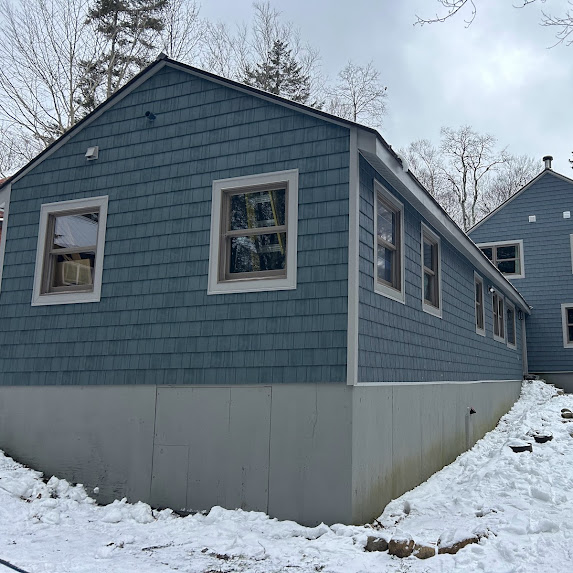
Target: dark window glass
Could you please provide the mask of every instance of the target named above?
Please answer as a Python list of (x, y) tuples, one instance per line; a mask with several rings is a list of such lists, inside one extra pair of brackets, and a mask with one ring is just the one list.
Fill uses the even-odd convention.
[(573, 325), (572, 325), (568, 327), (568, 334), (569, 338), (568, 340), (569, 342), (573, 342)]
[(517, 254), (516, 252), (517, 250), (515, 245), (511, 245), (509, 246), (500, 246), (496, 247), (496, 256), (498, 260), (505, 259), (515, 259)]
[(497, 266), (500, 271), (501, 272), (505, 274), (517, 274), (516, 265), (517, 267), (516, 262), (515, 260), (511, 260), (507, 261), (499, 261), (497, 265)]
[(424, 241), (424, 266), (430, 269), (433, 269), (434, 263), (434, 252), (435, 246)]
[(486, 247), (488, 248), (483, 248), (481, 249), (485, 256), (491, 261), (493, 256), (491, 247)]
[(383, 240), (394, 245), (396, 244), (396, 222), (395, 220), (396, 214), (385, 206), (382, 202), (378, 201), (378, 212), (377, 229), (378, 237)]
[(392, 282), (392, 271), (394, 256), (394, 251), (391, 250), (379, 245), (378, 248), (377, 269), (378, 279), (391, 284)]
[(280, 226), (285, 224), (286, 189), (265, 191), (249, 193), (243, 193), (231, 195), (231, 213), (230, 230), (239, 230), (266, 227)]
[(286, 233), (273, 233), (243, 237), (233, 237), (231, 240), (231, 250), (230, 273), (239, 273), (278, 270), (286, 269)]
[(508, 308), (507, 313), (507, 339), (508, 343), (513, 345), (516, 343), (515, 332), (515, 313), (512, 308)]
[(567, 311), (567, 321), (569, 324), (573, 324), (573, 308), (568, 308)]

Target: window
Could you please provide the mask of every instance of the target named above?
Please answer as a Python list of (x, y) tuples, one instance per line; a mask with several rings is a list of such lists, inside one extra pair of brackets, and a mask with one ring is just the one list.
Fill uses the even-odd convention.
[(498, 341), (505, 342), (504, 315), (504, 298), (494, 291), (492, 298), (493, 312), (493, 338)]
[(209, 278), (208, 294), (292, 289), (296, 288), (296, 265), (298, 198), (298, 170), (213, 181)]
[(478, 246), (489, 260), (508, 278), (524, 278), (523, 253), (523, 240), (517, 241), (506, 241), (493, 244), (479, 244)]
[(32, 305), (46, 305), (88, 302), (96, 302), (100, 300), (108, 197), (101, 197), (47, 204), (42, 205), (41, 211)]
[(507, 317), (507, 345), (510, 347), (515, 349), (517, 345), (516, 340), (516, 317), (515, 308), (512, 303), (507, 302), (507, 309), (506, 313)]
[(403, 244), (403, 205), (390, 193), (375, 181), (374, 231), (375, 240), (374, 249), (374, 277), (375, 291), (400, 302), (404, 303)]
[(563, 339), (564, 347), (569, 347), (573, 348), (573, 303), (566, 303), (561, 305), (562, 315), (562, 319)]
[(474, 273), (474, 285), (475, 307), (475, 323), (476, 333), (482, 336), (485, 336), (485, 317), (483, 281), (480, 276)]
[(441, 283), (440, 244), (439, 237), (422, 224), (421, 242), (422, 248), (421, 254), (422, 272), (422, 294), (423, 310), (441, 318)]

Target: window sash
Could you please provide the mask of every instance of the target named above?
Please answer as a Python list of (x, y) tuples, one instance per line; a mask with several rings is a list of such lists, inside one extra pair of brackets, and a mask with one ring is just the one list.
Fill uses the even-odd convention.
[[(252, 186), (226, 190), (222, 194), (221, 231), (220, 241), (219, 276), (219, 281), (228, 281), (263, 278), (283, 278), (287, 276), (288, 213), (289, 190), (288, 185), (283, 184)], [(271, 204), (273, 200), (272, 191), (282, 191), (283, 189), (285, 193), (284, 224), (268, 226), (255, 226), (242, 229), (231, 230), (232, 204), (232, 197), (239, 195), (246, 195), (264, 192), (269, 192)], [(275, 269), (253, 270), (241, 272), (231, 272), (233, 239), (242, 238), (261, 237), (265, 235), (276, 235), (284, 263), (284, 268)], [(265, 251), (254, 251), (253, 255), (259, 258), (258, 264), (260, 264), (261, 255)], [(278, 222), (274, 204), (272, 205), (274, 221)]]
[[(439, 306), (439, 293), (438, 272), (438, 250), (439, 252), (438, 242), (433, 240), (425, 234), (423, 237), (423, 261), (424, 283), (424, 302), (438, 308)], [(431, 267), (426, 266), (425, 253), (425, 246), (427, 245), (431, 247)]]
[[(513, 244), (500, 245), (482, 246), (480, 248), (485, 255), (500, 272), (507, 275), (521, 275), (521, 262), (520, 243), (511, 243)], [(498, 254), (498, 249), (506, 249), (509, 248), (515, 248), (515, 255), (512, 257), (500, 257)], [(505, 266), (512, 263), (514, 264), (514, 271), (505, 271), (500, 269), (500, 265)]]
[[(94, 277), (96, 272), (97, 250), (97, 243), (100, 227), (100, 221), (98, 220), (97, 227), (96, 244), (58, 249), (54, 248), (56, 221), (58, 217), (91, 214), (98, 214), (100, 217), (100, 209), (97, 207), (87, 207), (89, 208), (69, 211), (53, 212), (49, 214), (46, 229), (44, 252), (44, 256), (40, 294), (75, 292), (94, 292)], [(55, 285), (58, 261), (58, 256), (69, 256), (86, 254), (93, 253), (93, 266), (89, 265), (90, 282), (83, 284)]]
[(479, 330), (484, 331), (484, 316), (483, 293), (483, 282), (477, 279), (474, 281), (475, 289), (475, 305), (476, 327)]
[(504, 300), (495, 293), (494, 292), (493, 299), (493, 321), (494, 335), (502, 339), (506, 338), (505, 337), (504, 326)]
[(507, 342), (509, 345), (516, 346), (516, 320), (515, 311), (513, 307), (508, 304), (507, 309)]
[(573, 307), (567, 307), (564, 309), (565, 315), (565, 323), (566, 329), (567, 343), (573, 343), (573, 316), (570, 316), (570, 311), (573, 311)]
[[(401, 291), (401, 275), (402, 271), (401, 266), (401, 217), (402, 211), (393, 205), (388, 201), (379, 193), (377, 193), (376, 228), (377, 226), (376, 239), (377, 247), (375, 257), (377, 262), (376, 269), (377, 267), (376, 279), (378, 283), (388, 286), (398, 291)], [(392, 235), (394, 238), (394, 242), (388, 241), (379, 235), (378, 228), (378, 214), (381, 206), (393, 215)], [(388, 251), (389, 255), (390, 274), (390, 281), (380, 276), (380, 259), (381, 250)]]

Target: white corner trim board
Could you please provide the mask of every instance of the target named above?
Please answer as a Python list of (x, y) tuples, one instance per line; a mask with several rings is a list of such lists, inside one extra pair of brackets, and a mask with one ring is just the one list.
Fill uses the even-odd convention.
[(11, 184), (7, 184), (0, 192), (0, 207), (3, 211), (2, 234), (0, 242), (0, 292), (1, 292), (3, 268), (4, 262), (8, 225), (8, 220), (11, 188)]

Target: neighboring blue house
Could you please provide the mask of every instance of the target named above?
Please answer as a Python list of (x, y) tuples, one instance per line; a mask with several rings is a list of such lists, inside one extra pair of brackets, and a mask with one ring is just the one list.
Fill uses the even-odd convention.
[(492, 428), (518, 397), (522, 379), (525, 300), (435, 202), (376, 131), (162, 57), (1, 187), (0, 202), (7, 204), (0, 253), (0, 447), (32, 466), (99, 489), (98, 500), (106, 502), (119, 495), (185, 510), (205, 509), (215, 505), (259, 510), (305, 523), (366, 522), (377, 516), (388, 501), (423, 481)]
[(573, 211), (573, 180), (553, 171), (551, 167), (552, 157), (544, 157), (545, 169), (533, 180), (470, 230), (469, 235), (524, 296), (532, 308), (531, 316), (527, 317), (527, 355), (529, 372), (540, 375), (550, 381), (573, 392), (573, 221), (570, 216)]

